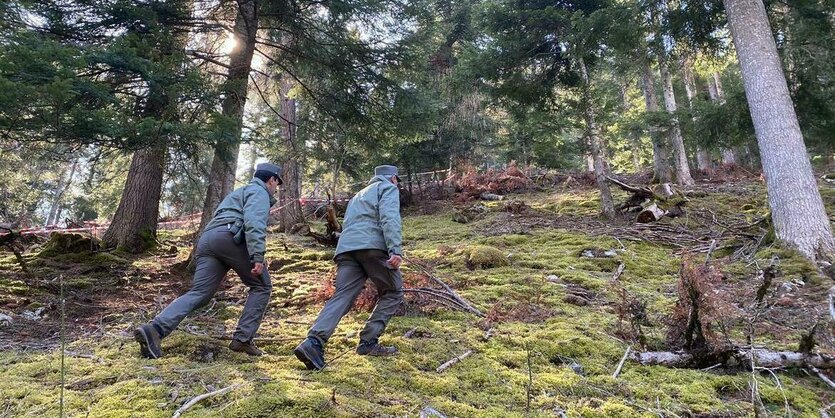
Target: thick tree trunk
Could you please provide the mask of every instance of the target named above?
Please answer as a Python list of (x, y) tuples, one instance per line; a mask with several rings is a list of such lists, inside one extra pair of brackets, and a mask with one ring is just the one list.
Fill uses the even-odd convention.
[(282, 127), (281, 132), (285, 155), (282, 165), (283, 171), (283, 183), (279, 189), (279, 226), (286, 233), (290, 233), (294, 226), (305, 221), (299, 198), (301, 197), (301, 183), (299, 161), (301, 155), (296, 138), (297, 125), (296, 108), (296, 100), (289, 97), (290, 91), (294, 85), (293, 80), (285, 73), (280, 80), (280, 111), (282, 119)]
[[(653, 165), (654, 175), (653, 182), (658, 183), (667, 183), (672, 181), (672, 172), (669, 161), (665, 140), (657, 126), (650, 126), (649, 131), (653, 147)], [(648, 60), (643, 66), (641, 85), (645, 100), (646, 108), (646, 112), (658, 112), (660, 109), (655, 87), (654, 75)]]
[(762, 0), (724, 0), (733, 38), (740, 64), (744, 85), (759, 146), (764, 174), (766, 178), (769, 204), (777, 237), (795, 247), (807, 257), (814, 260), (820, 253), (831, 254), (835, 249), (830, 223), (820, 195), (790, 96), (778, 53)]
[(57, 224), (60, 220), (60, 216), (62, 209), (61, 205), (66, 191), (70, 188), (78, 163), (77, 157), (73, 162), (69, 169), (69, 175), (67, 175), (67, 168), (65, 167), (61, 172), (58, 184), (55, 191), (55, 196), (52, 202), (46, 224), (48, 226)]
[(614, 219), (615, 213), (613, 199), (608, 184), (606, 163), (604, 158), (606, 145), (604, 140), (600, 135), (596, 121), (594, 108), (591, 96), (590, 85), (590, 80), (584, 60), (580, 59), (579, 64), (581, 75), (584, 83), (583, 90), (583, 111), (586, 124), (586, 133), (592, 159), (596, 182), (601, 195), (601, 210), (604, 216), (609, 219)]
[(161, 193), (167, 148), (164, 141), (160, 141), (156, 145), (134, 152), (120, 202), (111, 224), (103, 236), (103, 242), (106, 247), (117, 247), (133, 253), (138, 253), (152, 246), (156, 234), (159, 210), (159, 204)]
[(685, 185), (691, 185), (695, 184), (691, 176), (688, 163), (681, 130), (678, 119), (674, 114), (677, 110), (677, 105), (674, 93), (672, 81), (672, 76), (666, 63), (661, 65), (661, 71), (665, 107), (668, 113), (672, 114), (672, 127), (668, 130), (669, 141), (672, 145), (674, 157), (676, 177), (678, 184)]
[(195, 244), (201, 231), (212, 218), (215, 210), (222, 199), (233, 190), (243, 122), (243, 114), (247, 98), (249, 76), (254, 53), (258, 21), (258, 0), (237, 0), (238, 10), (234, 30), (235, 38), (237, 42), (230, 54), (229, 70), (223, 89), (225, 93), (221, 108), (223, 114), (231, 124), (220, 135), (221, 139), (215, 146), (208, 187), (204, 202), (200, 225), (195, 240)]
[[(159, 211), (159, 205), (163, 183), (163, 175), (167, 153), (167, 139), (163, 136), (157, 136), (148, 147), (135, 151), (133, 155), (119, 204), (112, 221), (102, 238), (105, 247), (116, 247), (134, 253), (141, 252), (153, 246), (156, 235)], [(174, 104), (162, 85), (151, 81), (143, 116), (156, 118), (158, 124), (163, 124)]]

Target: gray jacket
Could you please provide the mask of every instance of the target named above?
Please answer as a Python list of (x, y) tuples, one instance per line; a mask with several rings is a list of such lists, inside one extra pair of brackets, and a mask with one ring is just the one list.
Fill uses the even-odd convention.
[(375, 176), (364, 189), (357, 193), (350, 201), (347, 208), (343, 226), (343, 231), (339, 238), (335, 255), (351, 251), (365, 249), (377, 249), (386, 251), (390, 254), (402, 255), (402, 238), (399, 195), (399, 191), (396, 186), (383, 176)]
[(237, 221), (243, 221), (247, 250), (253, 263), (263, 263), (266, 246), (266, 230), (270, 207), (275, 204), (276, 200), (268, 191), (264, 182), (257, 178), (253, 178), (249, 184), (235, 190), (227, 195), (219, 205), (215, 212), (214, 217), (203, 231), (208, 230)]

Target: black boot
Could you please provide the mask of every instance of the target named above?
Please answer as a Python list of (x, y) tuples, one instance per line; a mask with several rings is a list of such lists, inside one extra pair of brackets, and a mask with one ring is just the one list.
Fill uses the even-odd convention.
[(230, 350), (247, 354), (251, 356), (259, 356), (263, 355), (263, 351), (257, 348), (252, 341), (247, 342), (243, 342), (233, 339), (229, 346)]
[(376, 340), (372, 342), (361, 341), (356, 350), (357, 354), (361, 355), (376, 356), (390, 356), (395, 355), (399, 352), (395, 346), (386, 346), (380, 345)]
[(134, 337), (140, 346), (140, 352), (143, 357), (150, 359), (157, 359), (163, 356), (160, 344), (161, 340), (161, 336), (154, 326), (150, 324), (146, 324), (139, 327), (134, 330)]
[(308, 337), (294, 349), (294, 353), (297, 358), (304, 363), (308, 370), (322, 370), (326, 365), (323, 354), (323, 349), (319, 341), (312, 337)]

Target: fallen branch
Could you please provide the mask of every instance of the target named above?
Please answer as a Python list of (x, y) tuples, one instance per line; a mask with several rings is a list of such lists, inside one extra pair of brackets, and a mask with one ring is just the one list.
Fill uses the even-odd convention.
[(617, 367), (612, 376), (613, 378), (617, 378), (621, 371), (623, 366), (631, 351), (631, 346), (627, 346), (627, 348)]
[(835, 389), (835, 382), (834, 382), (830, 379), (817, 368), (814, 366), (812, 366), (810, 364), (809, 368), (812, 372), (816, 374), (818, 377), (832, 388)]
[(425, 275), (443, 288), (447, 296), (452, 299), (463, 308), (463, 309), (480, 317), (484, 317), (486, 315), (473, 306), (462, 297), (442, 280), (431, 273), (427, 268), (411, 259), (403, 257), (410, 265), (418, 267)]
[(437, 373), (441, 373), (443, 372), (453, 365), (461, 361), (467, 357), (472, 354), (473, 350), (469, 350), (457, 357), (451, 359), (439, 366), (436, 370)]
[(235, 384), (230, 386), (211, 392), (200, 395), (194, 398), (187, 402), (182, 406), (174, 412), (172, 418), (178, 418), (187, 410), (199, 402), (210, 397), (215, 396), (222, 395), (240, 387), (244, 384)]
[(753, 350), (737, 348), (732, 348), (714, 353), (699, 355), (686, 352), (653, 352), (633, 353), (629, 358), (643, 365), (659, 365), (680, 368), (700, 368), (718, 363), (726, 367), (730, 367), (750, 364), (752, 360), (760, 367), (771, 368), (801, 368), (810, 366), (822, 369), (835, 369), (835, 357), (819, 354), (805, 354), (797, 352), (777, 351), (758, 349)]

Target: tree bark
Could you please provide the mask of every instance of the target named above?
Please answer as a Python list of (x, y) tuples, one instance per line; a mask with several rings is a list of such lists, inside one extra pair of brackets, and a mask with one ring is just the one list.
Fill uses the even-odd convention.
[(695, 183), (691, 176), (688, 163), (681, 130), (678, 119), (674, 114), (677, 110), (677, 105), (674, 93), (672, 81), (672, 76), (666, 63), (661, 65), (661, 73), (663, 84), (663, 90), (665, 106), (667, 112), (672, 115), (672, 127), (668, 130), (669, 142), (672, 144), (674, 156), (676, 179), (680, 185), (694, 185)]
[(78, 160), (77, 157), (70, 167), (68, 177), (66, 167), (61, 172), (58, 184), (55, 191), (56, 193), (50, 209), (46, 224), (48, 226), (57, 224), (60, 220), (60, 215), (62, 210), (61, 206), (64, 196), (71, 185), (73, 177), (77, 168)]
[(775, 233), (778, 238), (795, 247), (808, 258), (814, 260), (822, 253), (827, 255), (835, 251), (835, 242), (833, 238), (829, 220), (823, 205), (791, 99), (764, 5), (762, 0), (724, 0), (732, 35), (739, 59), (746, 94), (759, 146)]
[(603, 215), (609, 219), (614, 219), (615, 213), (613, 199), (608, 185), (606, 163), (604, 158), (606, 145), (602, 137), (600, 136), (595, 116), (595, 112), (591, 95), (591, 86), (587, 68), (583, 59), (580, 59), (578, 63), (583, 81), (583, 111), (586, 124), (586, 133), (590, 149), (590, 153), (592, 157), (596, 182), (601, 195), (601, 210)]
[(296, 100), (289, 97), (290, 91), (294, 85), (293, 81), (287, 74), (283, 74), (280, 81), (279, 94), (281, 103), (280, 110), (282, 127), (281, 132), (285, 157), (282, 163), (283, 175), (283, 183), (279, 189), (279, 224), (282, 231), (289, 234), (294, 226), (305, 221), (299, 198), (301, 197), (300, 159), (301, 155), (296, 137), (297, 126), (296, 107)]
[(793, 352), (772, 351), (761, 349), (750, 350), (748, 349), (734, 348), (714, 353), (698, 355), (686, 352), (635, 352), (630, 356), (632, 360), (644, 365), (659, 365), (680, 368), (702, 368), (720, 364), (726, 367), (737, 367), (750, 368), (753, 355), (753, 362), (757, 367), (772, 368), (788, 368), (793, 367), (800, 368), (808, 366), (830, 369), (835, 368), (835, 358), (831, 356)]
[[(653, 147), (653, 165), (654, 175), (653, 182), (658, 183), (666, 183), (672, 181), (672, 171), (669, 165), (667, 149), (664, 139), (658, 128), (654, 126), (649, 126), (649, 132)], [(642, 71), (641, 87), (644, 95), (647, 112), (658, 112), (660, 108), (655, 88), (654, 76), (649, 62), (645, 61)]]
[(256, 39), (258, 20), (258, 0), (237, 0), (238, 8), (234, 29), (234, 35), (237, 42), (230, 54), (228, 75), (223, 87), (224, 97), (221, 106), (222, 113), (231, 124), (219, 135), (221, 139), (214, 147), (214, 152), (206, 196), (204, 200), (201, 222), (195, 238), (196, 243), (202, 230), (212, 218), (219, 203), (234, 187), (243, 121), (243, 115), (247, 97), (249, 77)]

